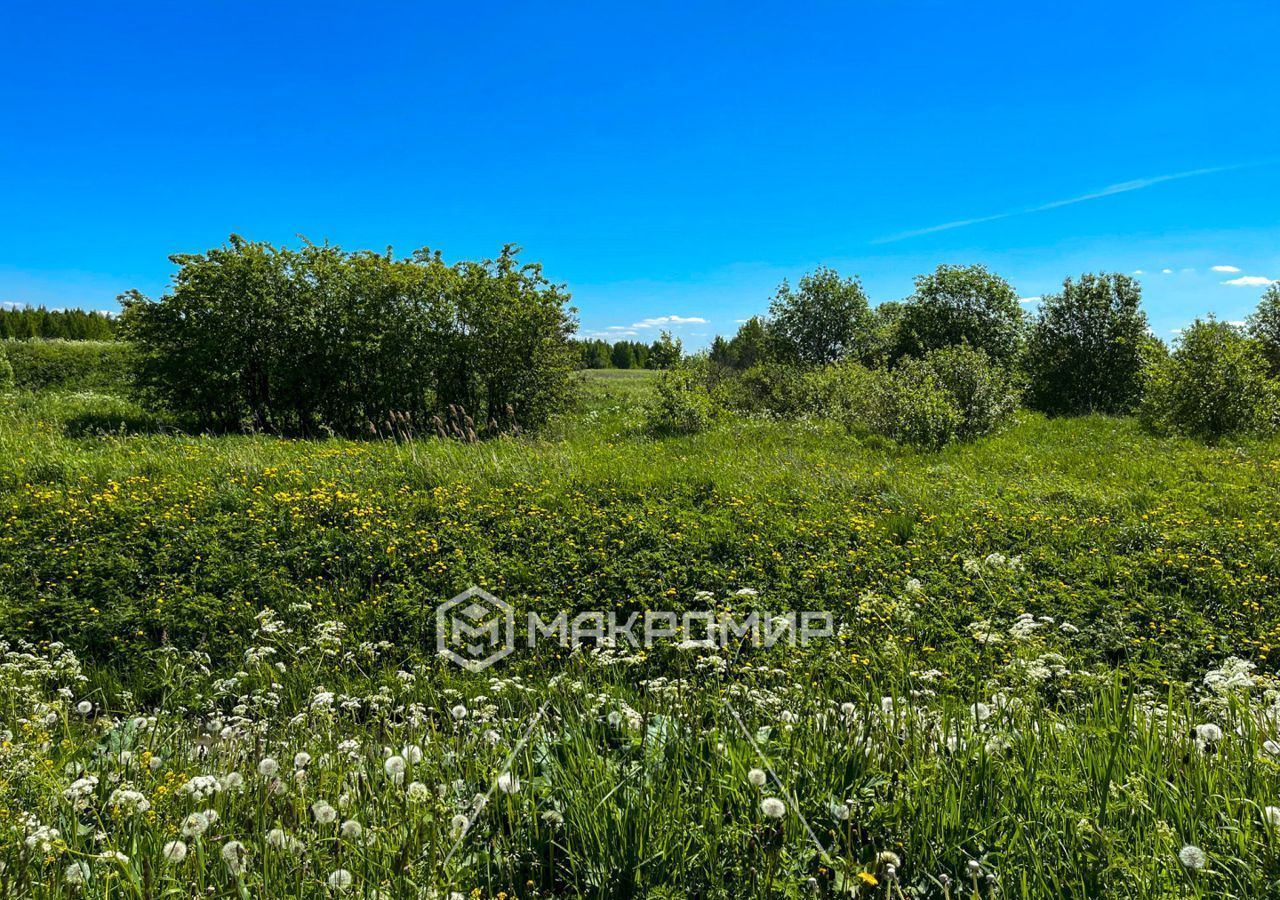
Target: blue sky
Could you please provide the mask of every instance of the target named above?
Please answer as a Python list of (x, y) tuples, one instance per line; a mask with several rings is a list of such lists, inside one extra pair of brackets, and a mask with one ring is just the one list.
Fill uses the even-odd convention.
[(983, 262), (1002, 274), (1027, 298), (1052, 291), (1068, 273), (1139, 270), (1155, 331), (1165, 337), (1200, 313), (1241, 320), (1280, 269), (1280, 74), (1275, 62), (1280, 9), (1266, 3), (903, 3), (389, 4), (282, 3), (10, 5), (0, 40), (0, 301), (113, 309), (115, 294), (132, 286), (159, 295), (173, 272), (167, 255), (215, 246), (233, 232), (279, 243), (329, 239), (349, 248), (439, 248), (452, 259), (491, 255), (510, 240), (572, 289), (585, 334), (652, 336), (665, 320), (694, 347), (763, 309), (778, 282), (824, 264), (861, 275), (874, 302), (907, 296), (913, 275), (945, 262)]

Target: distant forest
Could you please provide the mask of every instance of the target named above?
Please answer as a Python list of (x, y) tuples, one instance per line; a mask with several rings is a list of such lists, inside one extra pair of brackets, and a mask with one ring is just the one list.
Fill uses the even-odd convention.
[(613, 344), (601, 339), (573, 340), (578, 354), (578, 367), (584, 369), (669, 369), (679, 363), (683, 355), (682, 344), (678, 338), (674, 338), (668, 332), (664, 332), (651, 344), (635, 341), (621, 340)]
[(0, 339), (26, 340), (31, 339), (100, 340), (113, 340), (116, 334), (116, 322), (110, 315), (100, 311), (70, 310), (51, 310), (44, 307), (24, 307), (12, 309), (0, 309)]

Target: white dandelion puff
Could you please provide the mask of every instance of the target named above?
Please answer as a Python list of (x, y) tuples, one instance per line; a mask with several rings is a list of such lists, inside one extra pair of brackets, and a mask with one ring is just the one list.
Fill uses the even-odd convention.
[(1190, 870), (1202, 870), (1206, 865), (1207, 861), (1207, 857), (1204, 851), (1199, 847), (1195, 845), (1186, 845), (1179, 850), (1178, 857), (1183, 866)]

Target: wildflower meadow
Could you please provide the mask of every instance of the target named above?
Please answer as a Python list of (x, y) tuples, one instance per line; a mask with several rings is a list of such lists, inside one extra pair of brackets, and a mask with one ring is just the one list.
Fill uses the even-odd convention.
[[(0, 418), (0, 632), (0, 894), (18, 897), (1263, 897), (1280, 889), (1280, 680), (1276, 680), (1280, 445), (1265, 439), (1213, 446), (1144, 432), (1133, 420), (1098, 416), (1054, 421), (1026, 411), (1003, 433), (931, 453), (845, 438), (826, 424), (739, 418), (686, 437), (653, 438), (642, 419), (654, 379), (640, 372), (592, 376), (585, 408), (536, 437), (480, 442), (187, 436), (111, 395), (17, 394)], [(430, 610), (472, 584), (525, 611), (708, 609), (725, 615), (784, 609), (830, 610), (836, 632), (807, 646), (589, 643), (521, 648), (483, 672), (469, 672), (436, 654)]]

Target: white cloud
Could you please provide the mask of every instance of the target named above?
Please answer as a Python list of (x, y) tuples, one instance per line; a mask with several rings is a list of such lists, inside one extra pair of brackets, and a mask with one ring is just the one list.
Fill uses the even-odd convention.
[(675, 326), (687, 324), (709, 324), (708, 320), (699, 316), (684, 317), (676, 315), (646, 318), (629, 326), (636, 329), (669, 326)]
[(28, 304), (18, 301), (0, 301), (0, 308), (7, 310), (15, 310), (25, 308)]
[(1034, 303), (1039, 302), (1042, 298), (1039, 296), (1031, 296), (1029, 297), (1020, 298), (1018, 302), (1026, 304), (1029, 303)]
[(1141, 275), (1145, 274), (1144, 270), (1140, 269), (1135, 269), (1132, 274), (1137, 275)]
[(1248, 323), (1244, 320), (1230, 320), (1227, 324), (1237, 328), (1244, 328)]
[(1216, 265), (1211, 267), (1211, 271), (1223, 273), (1237, 273), (1241, 272), (1241, 269), (1237, 267), (1229, 265)]
[(1248, 287), (1264, 287), (1276, 283), (1270, 279), (1260, 276), (1244, 276), (1237, 278), (1221, 282), (1225, 285)]
[(1165, 268), (1161, 270), (1163, 275), (1164, 274), (1172, 274), (1173, 270), (1170, 268)]

